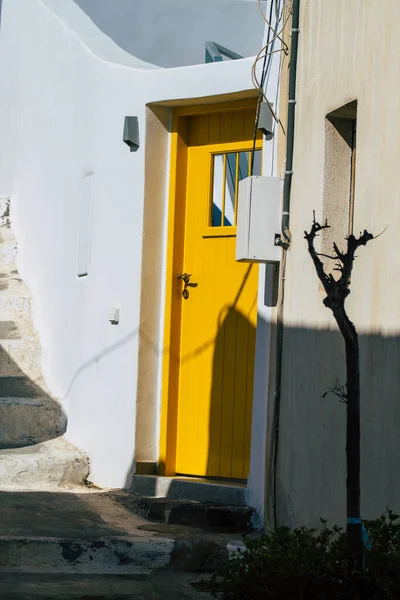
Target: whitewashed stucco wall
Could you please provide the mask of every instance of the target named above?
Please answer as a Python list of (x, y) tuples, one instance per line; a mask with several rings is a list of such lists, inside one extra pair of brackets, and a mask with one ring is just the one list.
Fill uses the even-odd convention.
[[(122, 487), (127, 483), (134, 455), (140, 307), (144, 189), (145, 111), (146, 103), (174, 99), (197, 98), (251, 89), (251, 59), (175, 69), (155, 69), (125, 53), (95, 27), (91, 21), (71, 0), (3, 0), (0, 51), (0, 196), (12, 196), (12, 219), (19, 243), (19, 267), (35, 298), (35, 316), (44, 349), (43, 362), (45, 375), (52, 390), (65, 404), (68, 415), (68, 438), (90, 455), (92, 467), (91, 479), (100, 486)], [(84, 175), (94, 173), (94, 199), (89, 277), (77, 279), (78, 226)], [(140, 123), (141, 146), (137, 153), (131, 153), (121, 140), (124, 115), (137, 115)], [(121, 320), (118, 326), (109, 325), (108, 314), (112, 305), (121, 308)]]
[[(269, 421), (271, 408), (269, 384), (270, 378), (270, 368), (274, 369), (274, 363), (270, 353), (271, 345), (272, 324), (274, 317), (278, 279), (278, 266), (260, 264), (259, 269), (258, 306), (256, 344), (252, 430), (252, 446), (249, 477), (248, 482), (248, 503), (255, 508), (259, 518), (260, 527), (266, 521), (266, 496), (269, 492), (268, 469), (268, 448), (270, 443), (269, 434)], [(281, 67), (281, 55), (278, 51), (271, 55), (264, 87), (264, 91), (267, 97), (273, 104), (277, 113), (279, 113), (279, 83)], [(278, 176), (277, 161), (278, 140), (281, 133), (278, 124), (274, 124), (274, 138), (268, 142), (264, 140), (262, 173), (266, 176)], [(269, 49), (277, 51), (281, 46), (279, 41), (275, 40)], [(264, 45), (267, 40), (267, 30), (264, 39)], [(275, 27), (275, 18), (271, 24)]]

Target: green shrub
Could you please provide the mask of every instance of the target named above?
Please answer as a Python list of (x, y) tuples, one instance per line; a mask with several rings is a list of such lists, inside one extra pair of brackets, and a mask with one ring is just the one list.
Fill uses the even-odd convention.
[(364, 573), (350, 578), (347, 574), (347, 561), (346, 538), (344, 531), (338, 527), (328, 529), (324, 520), (322, 529), (300, 527), (293, 530), (281, 527), (258, 539), (245, 539), (246, 549), (228, 562), (223, 571), (202, 582), (201, 589), (215, 597), (225, 600), (353, 600), (360, 598), (367, 600), (400, 600), (400, 526), (396, 521), (400, 518), (389, 510), (377, 520), (365, 522), (372, 548), (366, 554)]

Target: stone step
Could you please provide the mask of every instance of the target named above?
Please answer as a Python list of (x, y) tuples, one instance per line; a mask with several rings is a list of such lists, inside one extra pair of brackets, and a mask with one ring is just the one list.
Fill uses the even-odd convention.
[(12, 240), (10, 241), (4, 242), (0, 244), (0, 267), (1, 273), (5, 268), (9, 268), (12, 265), (16, 265), (17, 249), (16, 241)]
[[(10, 223), (8, 219), (4, 221), (3, 219), (0, 219), (0, 245), (16, 243), (16, 240), (15, 235), (12, 229), (11, 228)], [(1, 207), (0, 209), (0, 215), (1, 213)]]
[(202, 576), (191, 573), (183, 573), (170, 569), (161, 569), (154, 576), (138, 575), (57, 574), (29, 573), (2, 573), (0, 581), (0, 599), (5, 600), (69, 600), (73, 599), (78, 600), (178, 600), (211, 600), (211, 596), (200, 592), (196, 588)]
[(175, 477), (170, 477), (154, 475), (133, 475), (130, 491), (144, 497), (160, 497), (172, 499), (201, 501), (226, 505), (247, 506), (247, 488), (244, 484), (228, 481), (200, 479), (201, 478), (179, 476)]
[(130, 510), (147, 519), (171, 525), (189, 526), (207, 531), (217, 531), (233, 533), (247, 533), (253, 530), (252, 520), (255, 515), (253, 508), (245, 506), (220, 505), (214, 503), (154, 497), (144, 497), (124, 492), (113, 492), (112, 497)]
[(31, 320), (21, 314), (16, 316), (14, 315), (7, 316), (6, 314), (4, 319), (0, 319), (0, 342), (7, 340), (13, 340), (38, 341), (38, 336)]
[(38, 490), (44, 487), (54, 488), (79, 486), (86, 481), (89, 473), (89, 463), (87, 457), (63, 438), (59, 437), (36, 445), (20, 448), (4, 449), (0, 450), (0, 490), (19, 490), (23, 489)]
[[(22, 340), (28, 342), (38, 342), (39, 339), (32, 320), (30, 311), (29, 313), (24, 313), (9, 315), (4, 315), (4, 318), (0, 318), (0, 342), (11, 339), (12, 340)], [(0, 308), (1, 306), (1, 298), (0, 300)]]
[(43, 395), (43, 388), (41, 385), (42, 382), (40, 378), (33, 380), (28, 377), (24, 374), (20, 374), (16, 376), (4, 376), (0, 377), (0, 398), (29, 398), (27, 399), (42, 397)]
[(29, 341), (38, 341), (37, 333), (34, 327), (32, 315), (31, 302), (30, 298), (26, 296), (12, 295), (0, 296), (0, 339), (23, 339)]
[(22, 281), (16, 264), (11, 264), (4, 266), (1, 270), (1, 274), (0, 278), (3, 279), (9, 279), (13, 278), (18, 279)]
[(68, 539), (21, 536), (22, 537), (0, 537), (0, 572), (48, 573), (123, 574), (136, 574), (149, 575), (153, 569), (162, 568), (169, 564), (171, 554), (174, 544), (173, 540), (160, 538), (149, 539), (138, 537), (121, 536), (105, 537), (89, 539), (81, 538)]
[[(32, 314), (31, 297), (27, 294), (24, 295), (20, 294), (0, 294), (0, 321), (25, 321), (32, 319)], [(20, 323), (18, 322), (16, 326), (20, 326)]]
[(157, 572), (156, 577), (149, 577), (133, 575), (83, 575), (75, 574), (71, 575), (21, 574), (3, 574), (0, 583), (0, 597), (4, 600), (47, 600), (73, 600), (172, 600), (212, 600), (212, 597), (197, 590), (200, 576), (177, 572), (171, 569), (164, 569)]
[(29, 295), (30, 293), (29, 289), (23, 280), (19, 276), (18, 274), (14, 274), (14, 270), (8, 275), (3, 270), (1, 274), (0, 281), (0, 296), (16, 294)]
[[(33, 341), (15, 338), (15, 339), (10, 338), (8, 339), (0, 339), (0, 377), (16, 377), (24, 375), (35, 381), (41, 377), (41, 346), (38, 340), (33, 339)], [(9, 335), (18, 335), (12, 329), (10, 324), (9, 331)], [(4, 322), (0, 322), (0, 330), (4, 326)]]
[(81, 488), (70, 492), (62, 491), (40, 491), (0, 492), (0, 573), (119, 574), (138, 574), (147, 575), (165, 567), (171, 567), (179, 571), (206, 572), (220, 569), (228, 556), (227, 546), (234, 539), (228, 534), (213, 534), (187, 527), (159, 525), (158, 528), (119, 504), (108, 493)]
[[(60, 403), (49, 396), (45, 396), (43, 391), (39, 390), (42, 394), (35, 397), (0, 397), (0, 448), (15, 448), (37, 444), (60, 436), (65, 433), (67, 422), (66, 416)], [(4, 378), (0, 378), (0, 390), (1, 383)]]

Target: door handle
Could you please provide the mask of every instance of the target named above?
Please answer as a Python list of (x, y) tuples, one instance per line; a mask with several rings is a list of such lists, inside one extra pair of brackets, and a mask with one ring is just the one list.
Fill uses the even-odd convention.
[(198, 286), (198, 283), (190, 282), (190, 280), (191, 274), (187, 273), (183, 273), (178, 276), (178, 280), (182, 280), (184, 283), (184, 288), (182, 292), (182, 295), (184, 299), (188, 299), (189, 297), (189, 291), (190, 290), (186, 289), (190, 287), (195, 288)]

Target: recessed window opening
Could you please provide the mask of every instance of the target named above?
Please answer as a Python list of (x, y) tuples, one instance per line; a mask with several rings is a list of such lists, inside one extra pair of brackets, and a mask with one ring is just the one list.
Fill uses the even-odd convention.
[[(348, 235), (353, 233), (355, 204), (356, 160), (357, 116), (357, 101), (353, 101), (328, 114), (325, 121), (325, 151), (324, 176), (323, 219), (328, 221), (330, 228), (323, 231), (321, 242), (322, 246), (322, 253), (331, 254), (333, 243), (337, 243), (340, 248), (344, 248), (345, 239)], [(334, 266), (328, 264), (328, 268)]]

